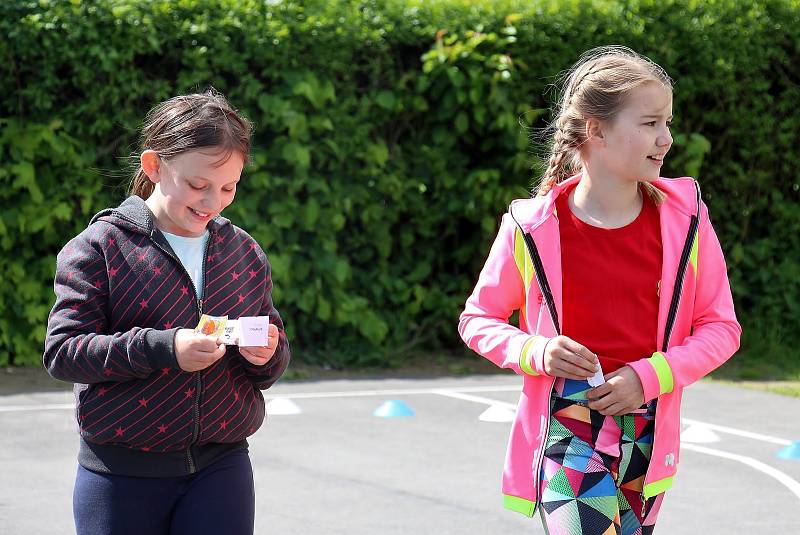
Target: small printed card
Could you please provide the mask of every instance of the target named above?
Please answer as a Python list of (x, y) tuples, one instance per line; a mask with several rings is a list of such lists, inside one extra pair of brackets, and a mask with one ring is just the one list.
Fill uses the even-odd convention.
[(237, 345), (238, 340), (240, 337), (240, 326), (238, 320), (230, 320), (226, 323), (224, 331), (220, 337), (223, 344), (228, 345)]
[(604, 375), (603, 372), (602, 367), (598, 365), (600, 369), (592, 376), (587, 379), (588, 384), (593, 387), (598, 387), (605, 383)]
[(253, 347), (257, 346), (264, 347), (268, 345), (269, 316), (258, 316), (256, 317), (239, 317), (239, 324), (240, 333), (238, 346)]
[(222, 336), (227, 322), (227, 316), (216, 317), (203, 314), (196, 328), (194, 329), (196, 333), (199, 333), (211, 336)]
[(221, 342), (226, 345), (235, 345), (247, 347), (267, 346), (267, 336), (269, 325), (269, 316), (259, 316), (257, 317), (241, 317), (235, 320), (227, 320), (224, 326), (224, 330), (220, 335)]

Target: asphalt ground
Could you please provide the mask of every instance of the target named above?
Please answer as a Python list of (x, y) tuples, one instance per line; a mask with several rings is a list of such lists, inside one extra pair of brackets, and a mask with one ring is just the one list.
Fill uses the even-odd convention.
[[(510, 422), (483, 422), (478, 417), (493, 404), (502, 411), (515, 404), (521, 380), (512, 374), (455, 378), (315, 381), (279, 383), (266, 393), (269, 398), (289, 398), (302, 412), (292, 415), (273, 415), (250, 440), (257, 495), (256, 533), (285, 535), (348, 534), (478, 534), (543, 533), (538, 517), (531, 519), (503, 509), (499, 486)], [(683, 408), (685, 441), (674, 487), (667, 494), (655, 533), (664, 534), (800, 533), (800, 459), (780, 459), (776, 453), (800, 437), (800, 399), (701, 381), (685, 391)], [(76, 466), (77, 438), (70, 391), (19, 391), (0, 396), (0, 534), (73, 534), (71, 499)], [(414, 410), (415, 416), (386, 418), (373, 416), (373, 411), (387, 400), (401, 400)]]

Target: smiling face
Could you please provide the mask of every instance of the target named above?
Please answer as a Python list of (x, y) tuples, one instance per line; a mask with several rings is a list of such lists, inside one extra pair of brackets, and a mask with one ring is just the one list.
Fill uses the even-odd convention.
[(166, 160), (162, 159), (153, 151), (145, 151), (141, 156), (142, 169), (155, 186), (153, 193), (147, 198), (146, 203), (155, 216), (156, 226), (163, 231), (181, 236), (193, 237), (200, 236), (205, 232), (208, 222), (234, 201), (237, 183), (240, 179), (244, 163), (244, 157), (236, 151), (228, 155), (224, 152), (205, 149), (185, 152)]
[(600, 126), (603, 141), (599, 145), (599, 155), (606, 170), (618, 178), (623, 180), (648, 182), (658, 178), (663, 161), (673, 142), (670, 130), (672, 118), (672, 92), (657, 82), (648, 82), (632, 90), (627, 97), (625, 105), (611, 121), (603, 122)]

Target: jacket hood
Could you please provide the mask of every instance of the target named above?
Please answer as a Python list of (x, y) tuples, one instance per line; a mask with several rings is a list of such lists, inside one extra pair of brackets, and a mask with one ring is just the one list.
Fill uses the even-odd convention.
[[(136, 195), (132, 195), (115, 208), (108, 208), (101, 211), (94, 215), (90, 221), (90, 225), (95, 222), (101, 220), (140, 234), (152, 235), (156, 228), (153, 214), (142, 198)], [(209, 222), (208, 227), (209, 231), (215, 231), (231, 222), (227, 219), (218, 215)]]

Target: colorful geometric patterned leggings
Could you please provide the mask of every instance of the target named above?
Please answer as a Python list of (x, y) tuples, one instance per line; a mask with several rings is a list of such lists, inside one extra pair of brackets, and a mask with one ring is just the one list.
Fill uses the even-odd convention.
[(558, 378), (551, 403), (550, 427), (542, 467), (542, 489), (540, 513), (546, 533), (553, 535), (652, 535), (664, 493), (644, 501), (642, 497), (643, 481), (650, 459), (655, 419), (655, 401), (631, 414), (620, 417), (605, 416), (588, 408), (586, 394), (590, 387), (587, 382)]

